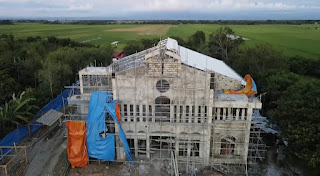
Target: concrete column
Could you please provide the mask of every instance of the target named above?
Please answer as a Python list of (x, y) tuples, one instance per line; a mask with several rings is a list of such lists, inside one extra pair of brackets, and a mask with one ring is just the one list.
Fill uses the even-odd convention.
[(177, 105), (176, 119), (176, 123), (180, 123), (180, 105)]
[[(204, 157), (203, 155), (204, 159), (205, 165), (209, 165), (210, 155), (210, 148), (211, 132), (211, 126), (207, 126), (207, 129), (204, 131), (206, 143), (205, 141), (204, 146)], [(200, 144), (201, 146), (201, 141)]]
[(174, 122), (174, 105), (170, 105), (170, 121), (171, 123)]
[(149, 104), (146, 104), (146, 123), (149, 124), (149, 118), (151, 118), (149, 115)]
[(209, 106), (207, 108), (207, 113), (208, 123), (211, 124), (213, 120), (213, 118), (212, 114), (214, 109), (213, 108), (215, 107)]
[(242, 120), (244, 120), (245, 114), (245, 108), (242, 108), (241, 119)]
[(223, 116), (222, 120), (225, 120), (226, 118), (226, 114), (227, 108), (223, 108)]
[(146, 156), (149, 160), (150, 158), (150, 142), (149, 129), (149, 125), (147, 125), (146, 128)]
[(120, 104), (121, 108), (120, 107), (121, 111), (121, 121), (125, 121), (123, 120), (127, 117), (124, 116), (124, 104), (122, 103)]
[(140, 104), (139, 107), (139, 112), (140, 122), (143, 122), (143, 105)]
[(189, 123), (192, 123), (193, 118), (192, 113), (192, 105), (189, 105), (189, 110), (188, 115), (189, 121), (188, 119)]
[(79, 71), (79, 75), (80, 87), (80, 94), (83, 94), (83, 82), (82, 75)]
[(138, 147), (139, 149), (138, 144), (138, 140), (137, 135), (135, 130), (134, 137), (134, 142), (135, 156), (137, 159), (138, 155)]
[(175, 145), (175, 158), (178, 158), (179, 156), (179, 144), (178, 139), (179, 141), (177, 133), (176, 135), (175, 142), (176, 140)]
[[(117, 154), (117, 161), (124, 161), (125, 159), (125, 152), (123, 147), (121, 146), (120, 145), (120, 140), (119, 136), (115, 135), (116, 140)], [(119, 134), (119, 128), (116, 124), (115, 129), (115, 133), (118, 134)]]
[(221, 111), (220, 113), (221, 108), (217, 108), (217, 112), (216, 117), (217, 115), (217, 120), (220, 120), (220, 115)]
[(198, 109), (199, 107), (196, 103), (195, 108), (195, 110), (194, 123), (198, 123)]
[(205, 123), (206, 114), (205, 111), (205, 106), (201, 106), (201, 123)]
[(129, 121), (130, 123), (131, 119), (130, 108), (130, 104), (127, 104), (127, 121)]
[(181, 119), (182, 117), (182, 123), (186, 123), (186, 106), (185, 105), (181, 106), (183, 107), (182, 115)]
[(187, 156), (185, 157), (190, 157), (191, 149), (191, 145), (190, 140), (188, 140), (187, 149)]
[(228, 111), (228, 115), (227, 119), (229, 120), (233, 120), (233, 115), (231, 111), (231, 108), (229, 106)]
[(152, 107), (152, 122), (155, 122), (155, 105), (150, 106)]
[(240, 112), (239, 108), (236, 108), (236, 120), (239, 120), (239, 112)]
[(247, 121), (251, 121), (252, 117), (253, 109), (252, 108), (248, 108), (247, 111)]
[(133, 117), (132, 117), (134, 122), (138, 121), (137, 120), (136, 111), (136, 104), (133, 104)]

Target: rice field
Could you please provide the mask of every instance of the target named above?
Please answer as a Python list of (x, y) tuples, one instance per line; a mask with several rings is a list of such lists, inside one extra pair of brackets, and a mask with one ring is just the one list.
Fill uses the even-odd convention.
[[(170, 36), (177, 36), (186, 39), (195, 32), (199, 30), (204, 31), (208, 37), (210, 33), (214, 32), (224, 25), (210, 24), (191, 24), (169, 25), (153, 25), (127, 24), (105, 25), (84, 25), (62, 24), (49, 24), (27, 23), (20, 23), (13, 25), (0, 25), (0, 34), (12, 34), (18, 38), (25, 38), (31, 36), (42, 36), (40, 37), (55, 36), (61, 38), (69, 38), (81, 42), (88, 42), (93, 44), (106, 45), (114, 41), (119, 41), (118, 50), (124, 47), (128, 41), (146, 38), (164, 38)], [(264, 42), (269, 43), (276, 48), (282, 50), (287, 56), (301, 55), (310, 58), (320, 58), (320, 24), (316, 24), (312, 25), (227, 25), (235, 31), (236, 35), (245, 37), (251, 40), (245, 41), (245, 45), (248, 46)]]

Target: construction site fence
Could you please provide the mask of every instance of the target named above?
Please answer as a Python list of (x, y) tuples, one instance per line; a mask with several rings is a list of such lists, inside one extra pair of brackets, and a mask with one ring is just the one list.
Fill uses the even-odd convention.
[[(47, 112), (51, 109), (59, 111), (63, 106), (63, 105), (67, 104), (67, 97), (71, 96), (70, 95), (70, 93), (75, 94), (79, 91), (75, 91), (71, 88), (67, 88), (59, 94), (56, 98), (51, 101), (46, 105), (38, 112), (34, 118), (33, 122), (30, 124), (19, 126), (14, 130), (5, 136), (0, 142), (0, 146), (13, 146), (14, 144), (18, 144), (23, 138), (37, 131), (42, 125), (35, 120)], [(2, 152), (5, 154), (10, 151), (8, 148), (2, 150)], [(74, 85), (76, 84), (78, 83), (74, 83)]]

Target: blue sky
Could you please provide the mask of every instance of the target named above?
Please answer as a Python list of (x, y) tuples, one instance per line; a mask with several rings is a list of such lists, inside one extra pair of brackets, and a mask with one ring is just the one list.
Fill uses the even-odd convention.
[(87, 17), (101, 19), (202, 19), (206, 20), (233, 19), (247, 19), (251, 20), (272, 19), (320, 19), (320, 0), (192, 0), (104, 0), (18, 0), (0, 0), (0, 17), (3, 18), (11, 17), (16, 18), (40, 18), (69, 17), (80, 18)]

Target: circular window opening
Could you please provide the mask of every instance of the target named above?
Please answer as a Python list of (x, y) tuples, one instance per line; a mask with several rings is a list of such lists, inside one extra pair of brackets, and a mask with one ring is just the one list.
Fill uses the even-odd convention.
[(163, 93), (168, 91), (170, 86), (168, 82), (165, 80), (160, 80), (156, 83), (156, 87), (159, 92)]

